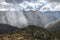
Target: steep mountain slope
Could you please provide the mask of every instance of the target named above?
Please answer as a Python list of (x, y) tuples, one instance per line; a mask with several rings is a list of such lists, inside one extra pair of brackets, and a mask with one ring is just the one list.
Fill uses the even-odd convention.
[(59, 33), (60, 31), (60, 20), (56, 20), (56, 21), (51, 22), (46, 25), (45, 25), (48, 30), (52, 32)]
[(44, 12), (45, 14), (54, 16), (55, 17), (58, 19), (60, 19), (60, 11), (48, 11)]
[(16, 32), (20, 29), (19, 28), (6, 24), (4, 24), (0, 23), (0, 34), (12, 33)]
[[(54, 16), (50, 14), (53, 14), (53, 13), (47, 12), (48, 14), (39, 11), (22, 11), (20, 10), (20, 11), (0, 11), (0, 23), (5, 23), (5, 24), (9, 24), (13, 26), (16, 26), (20, 28), (24, 27), (24, 26), (28, 26), (28, 25), (37, 25), (37, 26), (43, 26), (44, 27), (47, 23), (57, 20), (57, 18)], [(55, 13), (55, 12), (54, 12)], [(48, 15), (49, 14), (49, 15)], [(55, 15), (55, 14), (54, 15)]]
[[(38, 11), (24, 11), (24, 14), (28, 20), (28, 23), (31, 25), (44, 26), (48, 23), (53, 21), (58, 19), (55, 17), (56, 16), (46, 14), (42, 12)], [(50, 13), (49, 12), (49, 14), (50, 14)], [(54, 15), (55, 15), (55, 14), (54, 13)]]
[(23, 26), (27, 26), (28, 22), (27, 24), (27, 20), (24, 15), (22, 11), (15, 11), (17, 12), (13, 11), (4, 11), (0, 12), (1, 17), (0, 15), (0, 23), (9, 24), (13, 26), (18, 26), (16, 27), (22, 28), (22, 26), (25, 27)]

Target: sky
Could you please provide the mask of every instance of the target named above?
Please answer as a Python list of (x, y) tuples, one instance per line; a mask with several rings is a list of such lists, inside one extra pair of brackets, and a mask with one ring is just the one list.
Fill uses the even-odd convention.
[(1, 11), (7, 10), (5, 11), (9, 10), (12, 11), (18, 11), (21, 10), (19, 9), (28, 11), (31, 10), (36, 11), (37, 10), (42, 12), (49, 11), (60, 11), (60, 1), (58, 0), (12, 0), (14, 1), (10, 0), (0, 0), (0, 6), (1, 4), (0, 8), (0, 12)]

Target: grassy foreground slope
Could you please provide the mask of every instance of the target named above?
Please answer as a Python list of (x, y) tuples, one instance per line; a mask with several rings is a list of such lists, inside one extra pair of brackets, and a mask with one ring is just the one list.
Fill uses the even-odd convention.
[(31, 25), (30, 26), (23, 28), (21, 28), (18, 32), (5, 34), (0, 34), (0, 40), (60, 40), (60, 36), (59, 38), (60, 34), (60, 33), (57, 34), (50, 32), (47, 30), (37, 26)]

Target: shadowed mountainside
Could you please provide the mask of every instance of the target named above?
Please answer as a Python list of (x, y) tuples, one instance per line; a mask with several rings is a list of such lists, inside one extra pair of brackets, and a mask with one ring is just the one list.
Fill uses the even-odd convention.
[(0, 34), (11, 33), (13, 33), (19, 30), (19, 28), (17, 28), (17, 27), (6, 24), (0, 24)]
[(52, 40), (59, 39), (60, 40), (60, 34), (58, 35), (54, 33), (50, 32), (47, 30), (37, 26), (31, 25), (29, 26), (24, 28), (20, 28), (19, 31), (12, 33), (0, 34), (0, 40), (13, 40), (11, 39), (16, 40)]

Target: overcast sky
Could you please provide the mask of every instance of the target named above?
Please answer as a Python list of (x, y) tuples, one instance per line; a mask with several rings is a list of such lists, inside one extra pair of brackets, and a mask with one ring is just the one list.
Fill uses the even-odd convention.
[(46, 1), (53, 2), (59, 2), (60, 4), (60, 0), (48, 0)]
[[(16, 4), (17, 3), (17, 5), (13, 5), (13, 6), (11, 6), (11, 9), (12, 7), (17, 8), (19, 9), (18, 7), (20, 7), (20, 9), (23, 9), (28, 11), (28, 10), (38, 10), (40, 11), (43, 12), (43, 11), (60, 11), (60, 0), (0, 0), (0, 4), (9, 5), (8, 8), (10, 8), (10, 4), (7, 3), (12, 3), (12, 4)], [(12, 10), (15, 10), (15, 9), (12, 9)], [(1, 8), (0, 9), (1, 10)], [(3, 2), (3, 3), (2, 3)], [(1, 7), (1, 6), (0, 6)], [(7, 9), (7, 8), (6, 8)], [(5, 9), (4, 10), (5, 10)], [(10, 9), (9, 9), (10, 10)]]

